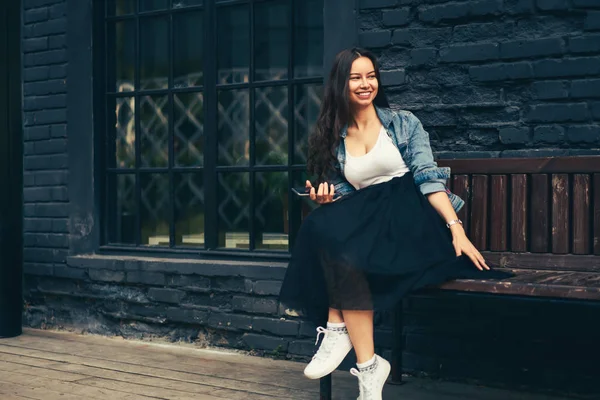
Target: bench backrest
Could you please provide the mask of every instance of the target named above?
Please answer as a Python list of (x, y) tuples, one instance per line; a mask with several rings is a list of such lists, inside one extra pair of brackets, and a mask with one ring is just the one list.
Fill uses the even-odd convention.
[[(531, 253), (562, 255), (600, 255), (600, 156), (578, 157), (516, 158), (437, 160), (439, 166), (449, 166), (452, 170), (450, 189), (465, 200), (466, 204), (459, 214), (474, 245), (481, 250), (494, 252)], [(587, 257), (586, 263), (592, 262), (600, 264), (600, 257)]]

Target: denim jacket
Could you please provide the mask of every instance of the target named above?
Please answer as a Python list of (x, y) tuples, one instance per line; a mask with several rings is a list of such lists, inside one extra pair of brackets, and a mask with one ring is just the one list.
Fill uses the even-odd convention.
[[(443, 191), (447, 193), (454, 209), (458, 212), (465, 203), (462, 199), (448, 190), (446, 183), (450, 176), (450, 167), (438, 167), (433, 158), (428, 135), (418, 118), (409, 111), (394, 111), (390, 109), (376, 107), (377, 114), (382, 124), (400, 152), (403, 159), (412, 173), (415, 183), (424, 195), (436, 192)], [(335, 167), (336, 173), (326, 181), (333, 184), (335, 193), (343, 196), (356, 190), (344, 177), (344, 168), (346, 160), (346, 155), (344, 138), (347, 134), (347, 125), (340, 133), (340, 143), (337, 150), (337, 163)]]

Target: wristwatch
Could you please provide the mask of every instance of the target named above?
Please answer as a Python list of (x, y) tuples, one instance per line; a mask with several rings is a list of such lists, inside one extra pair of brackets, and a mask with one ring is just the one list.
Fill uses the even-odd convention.
[(461, 220), (460, 219), (450, 220), (446, 225), (448, 229), (449, 228), (453, 225), (457, 224), (461, 224), (461, 225), (463, 224)]

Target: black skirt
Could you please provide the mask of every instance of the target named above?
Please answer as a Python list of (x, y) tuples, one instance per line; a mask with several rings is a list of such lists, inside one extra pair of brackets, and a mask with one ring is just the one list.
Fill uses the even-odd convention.
[(385, 311), (394, 308), (401, 299), (411, 292), (421, 288), (459, 278), (498, 279), (509, 277), (510, 273), (497, 270), (479, 271), (467, 256), (457, 257), (453, 246), (451, 233), (438, 213), (415, 185), (412, 174), (407, 174), (389, 182), (373, 185), (347, 195), (335, 202), (323, 205), (313, 211), (303, 222), (292, 251), (292, 255), (280, 293), (280, 300), (285, 308), (299, 311), (315, 322), (321, 324), (326, 321), (328, 309)]

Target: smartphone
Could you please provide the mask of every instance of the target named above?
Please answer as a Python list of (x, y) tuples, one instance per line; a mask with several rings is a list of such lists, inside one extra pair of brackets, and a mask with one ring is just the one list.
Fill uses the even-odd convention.
[[(301, 197), (308, 197), (311, 195), (310, 194), (309, 190), (304, 187), (296, 187), (291, 189), (294, 194)], [(337, 193), (334, 193), (334, 196), (333, 201), (335, 201), (342, 197), (342, 196)]]

